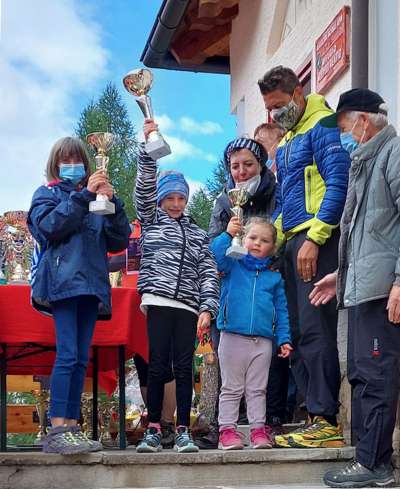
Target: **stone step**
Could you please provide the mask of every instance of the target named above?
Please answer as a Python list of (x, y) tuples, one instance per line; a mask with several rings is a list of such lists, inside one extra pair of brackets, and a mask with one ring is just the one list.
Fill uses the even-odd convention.
[(0, 453), (0, 489), (100, 489), (131, 488), (169, 488), (180, 489), (197, 487), (218, 488), (261, 486), (267, 488), (281, 485), (297, 487), (319, 487), (323, 474), (332, 467), (343, 465), (354, 456), (354, 450), (351, 446), (340, 449), (314, 449), (310, 450), (292, 449), (283, 449), (227, 451), (210, 450), (192, 454), (181, 454), (168, 450), (155, 454), (137, 454), (132, 448), (125, 451), (113, 450), (84, 455), (64, 456), (31, 452)]

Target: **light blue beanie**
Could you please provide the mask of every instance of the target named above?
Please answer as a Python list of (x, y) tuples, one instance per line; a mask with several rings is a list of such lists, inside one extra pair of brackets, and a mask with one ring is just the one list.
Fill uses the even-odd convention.
[(183, 195), (187, 202), (189, 197), (189, 186), (182, 173), (172, 170), (161, 172), (158, 178), (157, 185), (157, 204), (159, 205), (162, 200), (168, 195), (172, 193), (177, 193)]

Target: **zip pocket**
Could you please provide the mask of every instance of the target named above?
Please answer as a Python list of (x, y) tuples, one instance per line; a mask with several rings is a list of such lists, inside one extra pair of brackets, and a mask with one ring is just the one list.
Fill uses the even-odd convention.
[(315, 210), (313, 200), (312, 176), (312, 166), (307, 166), (304, 170), (305, 192), (305, 204), (306, 212), (309, 214), (314, 214)]

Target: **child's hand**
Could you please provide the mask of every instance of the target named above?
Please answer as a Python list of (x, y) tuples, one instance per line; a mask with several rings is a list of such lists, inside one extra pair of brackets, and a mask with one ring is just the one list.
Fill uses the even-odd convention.
[(108, 183), (108, 179), (106, 175), (103, 170), (98, 170), (92, 174), (89, 178), (88, 180), (87, 187), (88, 190), (93, 193), (97, 193), (99, 188), (107, 183)]
[(208, 340), (210, 336), (210, 329), (211, 315), (209, 312), (205, 311), (200, 314), (198, 318), (197, 327), (197, 335), (198, 339), (201, 344), (205, 344)]
[(237, 236), (240, 233), (241, 229), (241, 225), (240, 220), (237, 216), (233, 216), (230, 220), (227, 227), (227, 233), (231, 235), (233, 237)]
[(286, 343), (280, 346), (280, 352), (277, 356), (281, 358), (285, 358), (289, 357), (289, 356), (293, 350), (293, 347), (288, 343)]
[(158, 126), (154, 121), (153, 119), (145, 119), (143, 129), (144, 135), (147, 143), (149, 135), (151, 132), (158, 131)]
[(109, 200), (113, 199), (114, 191), (113, 187), (110, 182), (108, 182), (98, 187), (97, 192), (98, 194), (102, 195), (106, 195)]

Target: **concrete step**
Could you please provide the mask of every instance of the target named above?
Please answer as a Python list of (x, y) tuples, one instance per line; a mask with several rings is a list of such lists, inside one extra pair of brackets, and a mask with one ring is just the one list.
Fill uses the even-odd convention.
[(283, 449), (228, 451), (209, 450), (193, 454), (181, 454), (168, 450), (155, 454), (137, 454), (132, 448), (125, 451), (107, 451), (84, 455), (64, 456), (31, 452), (0, 453), (0, 489), (86, 489), (145, 488), (190, 488), (197, 487), (218, 488), (259, 486), (266, 487), (274, 486), (312, 487), (321, 485), (322, 475), (330, 468), (344, 464), (354, 456), (354, 450), (351, 446), (340, 449)]

